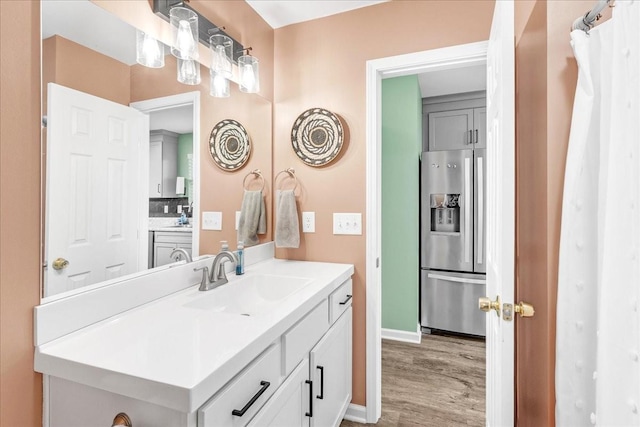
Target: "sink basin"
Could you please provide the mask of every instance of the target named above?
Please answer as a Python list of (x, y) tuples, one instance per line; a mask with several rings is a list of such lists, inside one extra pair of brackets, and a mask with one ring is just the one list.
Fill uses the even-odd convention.
[(253, 315), (259, 314), (273, 308), (288, 297), (311, 283), (313, 279), (296, 277), (262, 274), (240, 278), (230, 277), (229, 283), (212, 290), (204, 292), (198, 292), (193, 301), (188, 302), (183, 306), (192, 308), (216, 312), (223, 312), (232, 314)]

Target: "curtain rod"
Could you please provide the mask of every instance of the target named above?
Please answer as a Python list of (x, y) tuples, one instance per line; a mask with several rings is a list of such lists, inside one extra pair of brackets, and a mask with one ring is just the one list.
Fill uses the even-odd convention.
[(572, 31), (577, 29), (582, 30), (588, 33), (590, 29), (594, 27), (594, 23), (600, 16), (600, 12), (608, 5), (612, 8), (614, 0), (598, 0), (596, 6), (584, 16), (578, 18), (574, 21), (572, 27)]

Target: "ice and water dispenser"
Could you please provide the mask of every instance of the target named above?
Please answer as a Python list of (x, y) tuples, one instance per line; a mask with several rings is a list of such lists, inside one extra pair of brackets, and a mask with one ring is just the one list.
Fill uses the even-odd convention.
[(456, 233), (460, 233), (460, 206), (459, 204), (460, 194), (430, 194), (431, 222), (431, 232)]

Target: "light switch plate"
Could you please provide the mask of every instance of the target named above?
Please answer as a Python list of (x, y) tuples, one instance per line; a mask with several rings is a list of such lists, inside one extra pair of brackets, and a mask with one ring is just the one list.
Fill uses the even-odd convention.
[(315, 233), (315, 212), (302, 212), (302, 229), (303, 233)]
[(236, 211), (235, 214), (235, 230), (237, 231), (239, 227), (239, 223), (240, 217), (241, 212), (240, 211)]
[(333, 235), (362, 235), (362, 213), (333, 213)]
[(203, 212), (202, 217), (202, 230), (222, 230), (222, 212)]

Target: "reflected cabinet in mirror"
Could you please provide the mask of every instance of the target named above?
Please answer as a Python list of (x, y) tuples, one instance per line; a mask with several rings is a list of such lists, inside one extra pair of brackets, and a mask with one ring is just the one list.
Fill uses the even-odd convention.
[[(217, 252), (220, 239), (235, 242), (234, 216), (241, 206), (243, 177), (252, 169), (261, 169), (266, 177), (271, 177), (271, 102), (258, 95), (242, 93), (232, 84), (231, 97), (223, 99), (209, 97), (208, 67), (201, 57), (202, 84), (187, 85), (177, 82), (177, 63), (166, 48), (164, 68), (149, 68), (136, 63), (136, 29), (114, 14), (87, 0), (42, 0), (42, 39), (43, 113), (47, 129), (43, 132), (43, 168), (45, 172), (43, 242), (43, 302), (117, 282), (152, 268), (165, 268), (173, 262), (184, 262), (185, 253), (194, 256)], [(218, 170), (208, 153), (208, 136), (214, 125), (225, 118), (243, 122), (253, 143), (252, 156), (242, 169), (231, 173)], [(130, 23), (138, 20), (148, 26), (150, 22), (160, 28), (169, 25), (153, 14), (150, 7), (141, 9), (140, 2), (119, 2), (119, 11)], [(200, 212), (220, 211), (225, 218), (223, 230), (209, 231), (200, 227)], [(263, 238), (263, 242), (272, 239), (270, 230)], [(271, 202), (266, 191), (267, 210)]]

